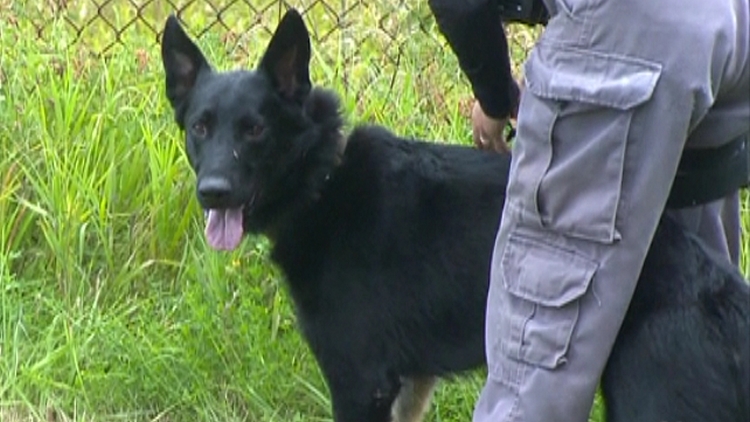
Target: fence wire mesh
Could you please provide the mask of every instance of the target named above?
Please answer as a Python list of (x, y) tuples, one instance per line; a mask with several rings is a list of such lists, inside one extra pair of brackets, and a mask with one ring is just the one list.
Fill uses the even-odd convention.
[[(12, 12), (9, 16), (29, 21), (40, 42), (56, 42), (59, 48), (77, 48), (83, 45), (92, 53), (105, 56), (116, 54), (116, 47), (127, 43), (135, 37), (150, 37), (155, 44), (159, 41), (165, 19), (169, 13), (176, 13), (190, 35), (196, 38), (215, 37), (225, 45), (231, 58), (240, 61), (256, 57), (267, 41), (285, 10), (292, 6), (301, 11), (309, 27), (314, 48), (318, 56), (341, 76), (345, 88), (355, 62), (368, 68), (358, 72), (370, 74), (370, 79), (394, 77), (405, 59), (410, 61), (409, 71), (423, 78), (423, 69), (434, 65), (436, 51), (448, 48), (438, 30), (425, 0), (173, 0), (42, 0), (37, 2), (0, 0)], [(526, 29), (516, 32), (512, 26), (508, 30), (516, 74), (537, 33)], [(69, 35), (65, 41), (53, 40), (55, 35), (51, 29), (55, 25), (63, 25)], [(463, 84), (457, 77), (440, 83)], [(371, 52), (365, 58), (363, 51)]]

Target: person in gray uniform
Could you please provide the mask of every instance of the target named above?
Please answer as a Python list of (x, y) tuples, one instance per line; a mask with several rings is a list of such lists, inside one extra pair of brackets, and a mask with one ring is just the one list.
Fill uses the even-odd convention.
[[(747, 183), (747, 139), (750, 127), (750, 0), (610, 0), (429, 0), (440, 29), (457, 56), (477, 99), (472, 117), (474, 138), (478, 146), (504, 150), (503, 128), (517, 108), (517, 132), (506, 202), (493, 254), (486, 326), (486, 343), (489, 374), (474, 411), (474, 422), (586, 422), (597, 385), (628, 306), (660, 215), (666, 209), (729, 261), (738, 264), (740, 233), (738, 188)], [(547, 25), (525, 63), (523, 95), (510, 76), (508, 48), (497, 13), (505, 20)]]

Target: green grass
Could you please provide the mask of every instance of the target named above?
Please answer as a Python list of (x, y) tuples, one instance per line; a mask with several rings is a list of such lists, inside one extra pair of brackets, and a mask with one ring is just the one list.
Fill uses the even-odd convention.
[[(211, 251), (203, 239), (202, 216), (193, 197), (193, 178), (183, 154), (181, 139), (164, 96), (161, 63), (153, 33), (138, 24), (123, 35), (123, 42), (112, 47), (106, 60), (89, 54), (113, 41), (101, 22), (75, 42), (75, 32), (63, 19), (49, 23), (38, 41), (32, 22), (41, 13), (23, 3), (0, 0), (4, 16), (0, 24), (0, 395), (0, 420), (154, 421), (330, 421), (328, 393), (314, 360), (294, 327), (294, 319), (280, 274), (268, 261), (269, 244), (262, 238), (248, 239), (238, 252), (222, 254)], [(385, 9), (371, 5), (348, 17), (350, 26), (313, 45), (313, 80), (336, 89), (342, 94), (349, 122), (377, 121), (401, 133), (440, 141), (470, 143), (468, 112), (472, 96), (452, 54), (444, 47), (430, 19), (426, 20), (428, 34), (416, 29), (416, 18), (429, 16), (423, 3), (416, 9), (395, 12), (381, 24), (408, 40), (395, 66), (398, 49), (377, 28)], [(217, 25), (199, 43), (219, 68), (254, 65), (269, 36), (264, 30), (226, 32)], [(467, 421), (485, 376), (480, 371), (461, 381), (441, 384), (428, 421)], [(519, 67), (536, 33), (523, 28), (513, 28), (515, 64)], [(333, 21), (320, 6), (311, 10), (307, 18), (315, 34), (325, 34)], [(168, 9), (159, 1), (142, 13), (159, 29)], [(123, 1), (104, 11), (121, 24), (134, 14)], [(192, 27), (206, 27), (212, 16), (193, 9), (186, 18)], [(92, 13), (91, 3), (83, 1), (67, 15), (84, 22)], [(239, 14), (230, 26), (244, 29), (252, 14)], [(265, 25), (273, 29), (276, 15), (269, 12)], [(597, 404), (591, 420), (601, 421)]]

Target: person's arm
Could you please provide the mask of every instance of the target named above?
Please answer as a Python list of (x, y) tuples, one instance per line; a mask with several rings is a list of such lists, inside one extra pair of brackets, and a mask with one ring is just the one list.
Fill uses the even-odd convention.
[(428, 4), (435, 18), (440, 31), (457, 57), (461, 68), (471, 84), (474, 95), (486, 115), (496, 119), (509, 117), (518, 107), (519, 89), (512, 77), (507, 39), (503, 29), (495, 0), (429, 0)]

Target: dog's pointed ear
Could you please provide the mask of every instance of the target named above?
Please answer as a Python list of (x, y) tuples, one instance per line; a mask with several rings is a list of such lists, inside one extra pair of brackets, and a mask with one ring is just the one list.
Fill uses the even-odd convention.
[(309, 65), (311, 54), (309, 34), (301, 15), (294, 9), (289, 9), (282, 18), (275, 31), (260, 63), (259, 69), (267, 74), (277, 91), (283, 98), (300, 101), (306, 97), (311, 88), (309, 73)]
[(165, 24), (161, 46), (162, 60), (166, 76), (166, 94), (173, 108), (178, 111), (193, 88), (199, 75), (203, 72), (210, 72), (211, 68), (201, 51), (190, 39), (184, 31), (174, 14), (170, 14)]

